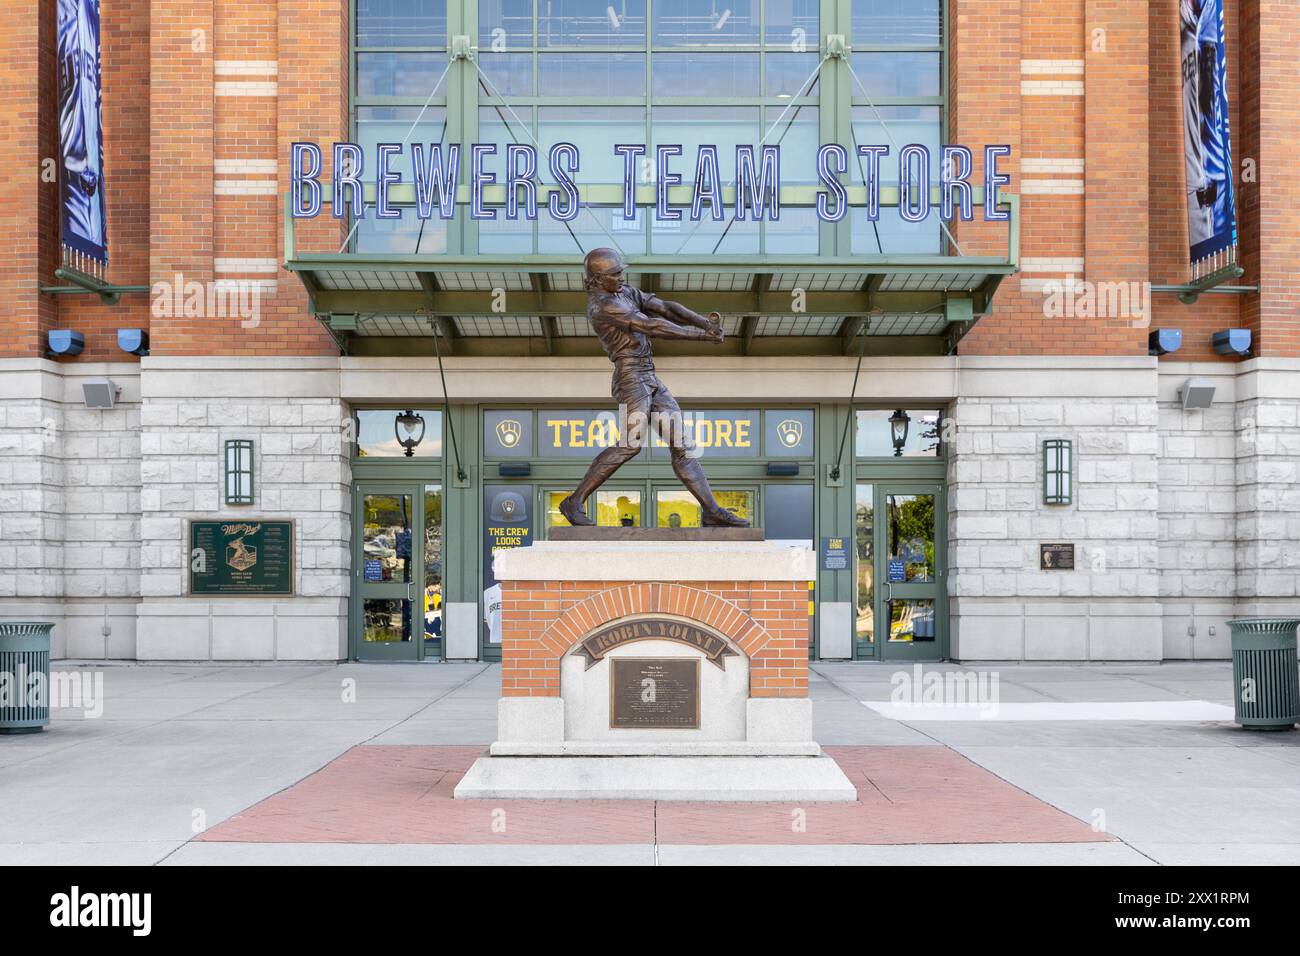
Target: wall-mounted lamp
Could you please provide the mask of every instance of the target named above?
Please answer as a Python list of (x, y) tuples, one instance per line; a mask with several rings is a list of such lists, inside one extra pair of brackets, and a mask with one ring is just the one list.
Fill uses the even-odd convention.
[(798, 476), (800, 469), (799, 462), (777, 461), (770, 461), (766, 463), (766, 475), (774, 477), (793, 477)]
[(398, 442), (405, 450), (405, 456), (409, 458), (414, 456), (414, 450), (421, 442), (425, 433), (425, 418), (411, 410), (406, 410), (395, 417), (395, 435)]
[(1043, 485), (1044, 503), (1048, 505), (1068, 505), (1072, 503), (1072, 441), (1065, 439), (1051, 439), (1043, 441)]
[(531, 475), (531, 464), (528, 462), (504, 462), (499, 465), (499, 474), (503, 477), (526, 477)]
[(47, 332), (47, 357), (51, 358), (75, 356), (80, 354), (84, 348), (84, 335), (77, 331), (69, 329), (57, 329)]
[(1252, 337), (1250, 329), (1226, 329), (1213, 334), (1212, 341), (1214, 351), (1220, 355), (1231, 355), (1239, 357), (1250, 357)]
[(1181, 329), (1166, 328), (1168, 329), (1154, 329), (1149, 332), (1148, 341), (1149, 355), (1156, 356), (1167, 354), (1178, 350), (1181, 346), (1183, 338)]
[(224, 491), (225, 503), (229, 505), (250, 505), (254, 503), (253, 477), (254, 473), (253, 456), (253, 441), (244, 439), (232, 439), (226, 441), (224, 447)]
[(140, 356), (148, 355), (148, 331), (141, 329), (117, 329), (117, 343), (120, 350), (129, 354)]
[(910, 418), (903, 409), (897, 409), (889, 419), (891, 434), (895, 457), (901, 457), (907, 439), (910, 422)]

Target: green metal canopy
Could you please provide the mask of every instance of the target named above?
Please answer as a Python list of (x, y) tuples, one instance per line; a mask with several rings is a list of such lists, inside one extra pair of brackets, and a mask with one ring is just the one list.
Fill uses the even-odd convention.
[[(1016, 196), (1004, 196), (1001, 203), (1010, 213), (1006, 256), (882, 255), (630, 256), (629, 283), (702, 312), (721, 311), (728, 338), (723, 353), (750, 355), (845, 354), (858, 348), (857, 335), (866, 334), (871, 354), (946, 354), (988, 308), (1002, 278), (1018, 271), (1019, 210)], [(294, 224), (286, 198), (284, 267), (301, 279), (315, 313), (345, 353), (378, 355), (443, 353), (477, 355), (575, 355), (600, 353), (585, 317), (586, 295), (582, 288), (581, 255), (303, 253), (295, 251)], [(782, 190), (782, 205), (807, 205), (813, 194), (808, 190)], [(690, 345), (668, 341), (655, 345), (661, 354), (691, 353)], [(883, 190), (882, 207), (897, 201), (896, 191)], [(653, 198), (638, 191), (637, 203), (653, 205)], [(866, 202), (850, 189), (850, 206)]]

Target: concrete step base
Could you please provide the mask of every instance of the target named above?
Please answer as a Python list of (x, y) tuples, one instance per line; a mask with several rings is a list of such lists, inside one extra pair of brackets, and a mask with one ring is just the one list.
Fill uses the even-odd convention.
[(453, 791), (456, 799), (623, 799), (734, 802), (856, 801), (857, 791), (838, 765), (827, 756), (484, 756), (479, 758)]
[(756, 757), (761, 756), (814, 757), (822, 755), (821, 746), (814, 741), (797, 742), (767, 741), (644, 741), (640, 742), (571, 740), (554, 742), (512, 741), (496, 741), (489, 747), (489, 755), (518, 757), (531, 756), (587, 756), (598, 757), (643, 756), (686, 757), (717, 756), (735, 756)]

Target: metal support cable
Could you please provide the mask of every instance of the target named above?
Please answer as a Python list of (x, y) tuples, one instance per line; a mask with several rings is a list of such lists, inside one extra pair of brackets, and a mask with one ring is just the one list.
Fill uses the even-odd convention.
[(848, 412), (837, 455), (830, 473), (832, 480), (839, 480), (841, 471), (841, 464), (850, 426), (855, 418), (853, 405), (865, 350), (866, 334), (870, 324), (870, 319), (860, 319), (859, 324), (858, 334), (861, 339), (853, 383), (848, 401)]
[[(489, 93), (501, 100), (502, 104), (523, 130), (540, 154), (541, 148), (540, 144), (532, 133), (531, 128), (523, 122), (510, 104), (508, 100), (495, 86), (476, 60), (470, 60), (477, 71), (481, 80), (488, 89)], [(597, 226), (613, 244), (621, 253), (622, 249), (617, 240), (604, 225), (588, 204), (581, 204), (581, 208), (587, 211)], [(565, 225), (581, 251), (586, 251), (566, 220)], [(536, 174), (539, 182), (543, 185), (548, 185), (540, 174)]]
[[(502, 114), (500, 106), (494, 104), (492, 107), (504, 127), (514, 143), (518, 144), (519, 140), (511, 128), (504, 115)], [(585, 249), (568, 221), (562, 221), (562, 223), (580, 251), (585, 253)], [(484, 86), (485, 91), (491, 92), (488, 87), (481, 82), (487, 79), (485, 75), (482, 75), (480, 85)], [(500, 97), (507, 109), (510, 109), (509, 104), (505, 102), (504, 97)], [(522, 122), (514, 111), (510, 110), (512, 114), (516, 116), (516, 120), (522, 124)], [(541, 181), (541, 177), (538, 174), (537, 178)], [(545, 185), (544, 180), (541, 184)], [(524, 130), (527, 131), (526, 125)]]
[[(829, 52), (824, 55), (815, 68), (799, 86), (796, 93), (764, 134), (756, 145), (761, 147), (772, 133), (777, 128), (798, 99), (805, 95), (805, 88), (809, 88), (815, 79), (819, 77), (822, 66), (833, 56)], [(703, 223), (703, 217), (695, 224), (674, 253), (680, 255)], [(715, 252), (733, 223), (737, 221), (733, 212), (732, 218), (727, 224), (713, 251)], [(735, 186), (738, 181), (738, 174), (727, 186)], [(778, 141), (778, 145), (788, 131), (788, 126)]]
[(439, 336), (435, 331), (433, 338), (444, 399), (443, 403), (444, 415), (449, 435), (451, 439), (456, 466), (457, 480), (463, 482), (467, 480), (467, 476), (461, 461), (455, 431), (453, 417), (451, 413), (449, 399), (439, 341)]
[[(850, 133), (855, 149), (855, 155), (859, 170), (859, 173), (865, 185), (866, 181), (865, 169), (862, 162), (862, 154), (856, 150), (859, 145), (857, 134), (850, 122)], [(884, 255), (883, 244), (879, 231), (878, 219), (873, 220), (869, 220), (875, 237), (879, 253)]]
[[(438, 78), (420, 111), (403, 138), (401, 144), (403, 151), (411, 137), (433, 100), (455, 61), (455, 58), (449, 60), (447, 65)], [(339, 255), (343, 253), (362, 220), (358, 217), (354, 222), (338, 251)]]
[[(850, 74), (865, 98), (889, 140), (895, 151), (899, 151), (898, 144), (863, 83), (853, 68), (849, 58), (845, 56), (845, 64)], [(946, 225), (941, 216), (938, 220), (941, 228), (960, 256), (964, 254), (959, 244)], [(929, 182), (924, 184), (925, 189), (929, 190)], [(990, 197), (985, 196), (985, 204), (989, 201)]]

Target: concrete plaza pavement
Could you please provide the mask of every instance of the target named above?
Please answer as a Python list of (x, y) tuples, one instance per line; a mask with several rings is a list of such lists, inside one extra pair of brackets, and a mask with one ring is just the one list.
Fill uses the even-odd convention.
[[(1061, 707), (1044, 706), (1055, 719), (1033, 719), (1036, 709), (1018, 710), (1016, 719), (890, 719), (863, 704), (889, 701), (897, 672), (912, 670), (895, 665), (815, 663), (811, 675), (815, 738), (825, 746), (947, 747), (1015, 787), (1100, 831), (1107, 842), (799, 845), (675, 845), (655, 839), (627, 844), (587, 845), (576, 832), (572, 843), (524, 845), (215, 842), (195, 837), (311, 776), (359, 744), (485, 745), (494, 739), (500, 668), (484, 664), (192, 664), (117, 664), (55, 662), (55, 670), (103, 674), (104, 712), (97, 719), (59, 709), (45, 733), (0, 737), (0, 864), (448, 863), (677, 864), (771, 863), (810, 864), (1292, 864), (1300, 862), (1300, 733), (1246, 732), (1226, 720), (1124, 720), (1061, 719)], [(1001, 702), (1050, 705), (1128, 703), (1147, 717), (1162, 702), (1231, 706), (1231, 667), (1226, 661), (1166, 664), (925, 666), (925, 673), (995, 673)]]

